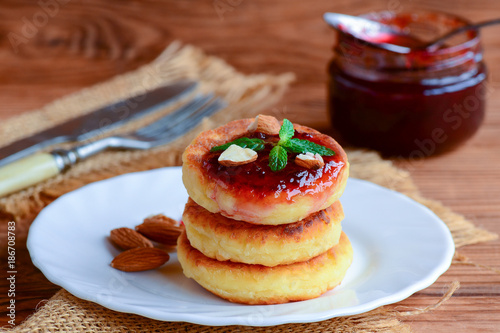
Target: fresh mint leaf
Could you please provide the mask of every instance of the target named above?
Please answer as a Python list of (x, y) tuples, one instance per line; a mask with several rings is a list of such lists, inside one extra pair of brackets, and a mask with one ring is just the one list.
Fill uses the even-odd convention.
[[(326, 147), (307, 140), (293, 138), (295, 131), (292, 124), (288, 119), (284, 119), (279, 132), (280, 141), (276, 143), (270, 142), (266, 143), (274, 146), (269, 154), (269, 167), (274, 172), (282, 170), (286, 167), (288, 160), (287, 152), (294, 153), (305, 153), (309, 152), (315, 154), (319, 154), (323, 156), (330, 156), (335, 155), (334, 151)], [(211, 152), (223, 151), (234, 144), (244, 148), (249, 148), (255, 151), (259, 151), (265, 148), (266, 142), (262, 139), (241, 137), (225, 144), (211, 148)]]
[(289, 140), (282, 143), (283, 147), (290, 152), (297, 153), (304, 153), (309, 152), (314, 154), (318, 153), (319, 155), (326, 156), (332, 156), (336, 153), (334, 151), (328, 148), (310, 141), (294, 138)]
[(280, 139), (280, 143), (283, 143), (289, 140), (293, 137), (294, 133), (294, 130), (293, 125), (287, 118), (283, 119), (283, 123), (280, 129), (279, 134)]
[(243, 148), (249, 148), (255, 151), (259, 151), (265, 148), (265, 141), (261, 139), (257, 138), (249, 138), (243, 137), (234, 140), (225, 144), (217, 146), (211, 148), (210, 152), (224, 151), (225, 150), (230, 146), (234, 144), (239, 146)]
[(269, 166), (273, 172), (275, 172), (281, 170), (286, 166), (287, 162), (287, 152), (285, 148), (280, 145), (275, 145), (270, 152), (269, 159)]

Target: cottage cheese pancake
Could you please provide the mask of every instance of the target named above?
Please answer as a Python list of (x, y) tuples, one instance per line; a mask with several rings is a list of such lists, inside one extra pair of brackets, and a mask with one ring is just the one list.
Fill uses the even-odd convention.
[(342, 207), (339, 201), (323, 210), (312, 214), (300, 221), (293, 223), (281, 225), (259, 225), (233, 220), (216, 213), (211, 213), (197, 204), (190, 198), (186, 205), (182, 219), (185, 225), (188, 238), (192, 246), (208, 257), (223, 261), (228, 260), (250, 264), (259, 264), (267, 266), (273, 266), (287, 264), (310, 259), (324, 252), (338, 243), (341, 232), (341, 222), (344, 216)]
[[(269, 154), (273, 144), (280, 140), (278, 136), (256, 132), (249, 133), (248, 127), (254, 119), (244, 119), (231, 122), (217, 129), (203, 132), (188, 146), (183, 155), (183, 181), (189, 195), (198, 204), (213, 213), (219, 213), (232, 219), (258, 224), (276, 225), (296, 222), (333, 204), (342, 195), (349, 172), (349, 166), (345, 152), (335, 140), (310, 128), (295, 124), (293, 126), (295, 130), (294, 138), (311, 141), (335, 151), (334, 156), (323, 156), (324, 166), (318, 169), (308, 169), (293, 162), (297, 154), (289, 153), (287, 166), (279, 171), (272, 171), (269, 166)], [(259, 138), (271, 144), (259, 152), (255, 161), (243, 165), (229, 166), (219, 163), (220, 152), (210, 152), (211, 148), (241, 137)]]
[(233, 302), (248, 304), (275, 304), (310, 299), (318, 296), (340, 284), (346, 272), (352, 261), (353, 254), (351, 245), (346, 235), (342, 233), (338, 244), (325, 252), (309, 260), (292, 264), (272, 267), (239, 263), (228, 261), (220, 261), (207, 257), (191, 245), (184, 231), (178, 241), (178, 259), (186, 276), (193, 279), (206, 289), (223, 298)]

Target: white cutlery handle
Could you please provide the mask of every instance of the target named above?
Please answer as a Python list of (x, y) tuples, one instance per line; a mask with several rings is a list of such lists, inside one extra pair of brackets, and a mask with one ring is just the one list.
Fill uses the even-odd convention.
[(114, 137), (109, 137), (81, 145), (69, 150), (59, 149), (52, 150), (50, 153), (42, 153), (32, 155), (0, 167), (0, 197), (17, 191), (38, 183), (54, 176), (67, 169), (79, 161), (85, 159), (111, 147), (121, 147), (120, 142), (126, 139), (121, 140)]
[(29, 156), (2, 167), (0, 169), (0, 197), (25, 188), (52, 177), (58, 174), (61, 170), (60, 166), (57, 162), (55, 156), (49, 153), (42, 153)]

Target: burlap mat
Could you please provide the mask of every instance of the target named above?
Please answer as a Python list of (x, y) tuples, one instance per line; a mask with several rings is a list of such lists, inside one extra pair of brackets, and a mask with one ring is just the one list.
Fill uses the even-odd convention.
[[(271, 75), (242, 75), (218, 58), (208, 56), (196, 48), (173, 43), (156, 61), (139, 69), (56, 101), (39, 110), (16, 117), (0, 124), (0, 143), (5, 144), (111, 102), (180, 78), (193, 78), (202, 83), (197, 91), (214, 91), (228, 102), (228, 107), (204, 122), (197, 128), (169, 145), (146, 151), (122, 151), (106, 152), (79, 164), (64, 174), (13, 195), (0, 199), (0, 221), (16, 220), (19, 239), (26, 234), (30, 224), (40, 210), (59, 196), (91, 182), (125, 173), (181, 164), (180, 155), (184, 148), (199, 131), (239, 118), (250, 117), (260, 112), (269, 113), (268, 108), (279, 99), (293, 78), (293, 74)], [(386, 306), (364, 314), (332, 319), (316, 323), (280, 325), (272, 328), (235, 326), (223, 327), (209, 327), (180, 322), (161, 322), (135, 315), (115, 312), (93, 303), (81, 300), (62, 290), (40, 307), (37, 312), (22, 323), (6, 332), (53, 332), (57, 331), (100, 332), (269, 332), (411, 332), (410, 326), (399, 322), (400, 317), (413, 315), (434, 309), (450, 297), (459, 284), (455, 282), (449, 288), (447, 293), (426, 308), (403, 312), (398, 312)], [(432, 209), (449, 226), (457, 247), (493, 239), (497, 236), (477, 228), (471, 223), (438, 202), (422, 198), (407, 172), (396, 168), (388, 161), (384, 161), (376, 153), (365, 151), (348, 151), (352, 177), (365, 179), (408, 195)], [(173, 110), (176, 106), (172, 106), (143, 119), (122, 127), (118, 132), (135, 128)], [(456, 257), (461, 262), (468, 262), (464, 257)]]

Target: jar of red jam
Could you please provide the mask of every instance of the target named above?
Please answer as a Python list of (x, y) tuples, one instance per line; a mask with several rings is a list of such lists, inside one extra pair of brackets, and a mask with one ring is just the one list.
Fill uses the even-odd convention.
[[(486, 70), (478, 31), (471, 31), (458, 35), (436, 50), (413, 48), (406, 54), (400, 54), (378, 48), (339, 31), (333, 59), (329, 66), (329, 103), (332, 125), (342, 143), (377, 149), (386, 155), (416, 158), (437, 154), (457, 147), (476, 132), (484, 118), (486, 85)], [(423, 41), (428, 41), (458, 27), (468, 24), (467, 20), (448, 14), (427, 12), (397, 13), (382, 12), (369, 14), (364, 17), (395, 26)]]

